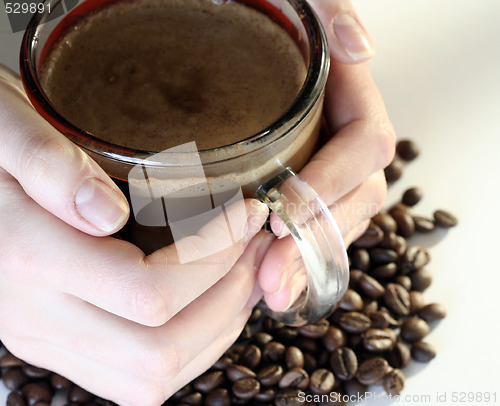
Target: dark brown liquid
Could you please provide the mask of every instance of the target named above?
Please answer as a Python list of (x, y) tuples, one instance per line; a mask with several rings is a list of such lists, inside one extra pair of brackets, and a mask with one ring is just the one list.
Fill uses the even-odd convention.
[(207, 149), (230, 144), (245, 139), (264, 129), (284, 114), (299, 92), (306, 75), (305, 63), (297, 46), (287, 32), (262, 13), (238, 3), (203, 0), (127, 0), (105, 6), (90, 14), (66, 31), (45, 60), (41, 73), (42, 86), (53, 104), (72, 123), (102, 139), (116, 144), (143, 150), (159, 151), (195, 140), (199, 149)]

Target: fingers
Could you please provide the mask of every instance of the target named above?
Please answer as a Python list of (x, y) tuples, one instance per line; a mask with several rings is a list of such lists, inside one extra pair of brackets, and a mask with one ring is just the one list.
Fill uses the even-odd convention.
[(334, 60), (343, 63), (352, 64), (362, 62), (372, 57), (375, 53), (374, 45), (370, 37), (356, 13), (350, 1), (346, 0), (331, 1), (319, 0), (310, 0), (310, 2), (322, 22), (327, 34), (331, 55)]
[(59, 133), (32, 108), (12, 72), (1, 70), (0, 75), (0, 121), (2, 125), (0, 132), (0, 167), (6, 170), (18, 181), (29, 196), (48, 211), (72, 226), (89, 234), (100, 236), (113, 233), (124, 225), (129, 215), (129, 209), (126, 199), (118, 188), (98, 165), (94, 162), (81, 150)]

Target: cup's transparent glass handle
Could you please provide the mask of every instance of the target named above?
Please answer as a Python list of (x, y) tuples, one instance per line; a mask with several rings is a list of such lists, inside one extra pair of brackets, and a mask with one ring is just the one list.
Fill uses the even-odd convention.
[(347, 255), (342, 236), (336, 222), (327, 206), (310, 186), (290, 169), (286, 168), (277, 176), (260, 186), (257, 192), (258, 198), (280, 217), (288, 228), (297, 245), (301, 255), (302, 264), (307, 280), (307, 285), (298, 298), (287, 310), (280, 312), (275, 312), (268, 308), (263, 300), (260, 305), (264, 312), (272, 318), (288, 325), (297, 326), (313, 323), (326, 317), (332, 312), (347, 290), (349, 277), (349, 269)]

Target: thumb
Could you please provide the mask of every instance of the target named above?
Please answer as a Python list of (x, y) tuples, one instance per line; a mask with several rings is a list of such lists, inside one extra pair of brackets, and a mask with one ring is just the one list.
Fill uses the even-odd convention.
[(319, 17), (326, 30), (330, 49), (331, 57), (338, 62), (349, 64), (357, 63), (365, 61), (372, 57), (375, 53), (373, 43), (349, 0), (308, 0)]
[(35, 111), (19, 88), (11, 73), (3, 70), (0, 65), (0, 143), (0, 166), (14, 177), (20, 184), (26, 193), (41, 206), (73, 227), (92, 235), (101, 236), (110, 234), (120, 229), (126, 223), (129, 213), (128, 204), (123, 194), (107, 175), (89, 156), (58, 132)]

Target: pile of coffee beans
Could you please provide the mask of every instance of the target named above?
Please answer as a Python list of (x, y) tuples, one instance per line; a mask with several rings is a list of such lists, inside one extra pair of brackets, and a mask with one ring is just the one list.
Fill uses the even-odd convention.
[[(429, 217), (414, 214), (413, 208), (423, 197), (422, 189), (413, 186), (404, 192), (400, 202), (376, 215), (365, 232), (348, 250), (350, 265), (350, 282), (348, 291), (336, 310), (330, 317), (315, 324), (297, 328), (288, 327), (265, 316), (256, 308), (236, 343), (205, 373), (177, 392), (165, 405), (219, 406), (230, 405), (274, 405), (278, 406), (335, 404), (342, 405), (353, 399), (361, 399), (370, 385), (381, 385), (389, 395), (397, 395), (403, 390), (405, 382), (404, 369), (411, 361), (428, 362), (436, 356), (436, 350), (426, 339), (427, 334), (447, 314), (444, 306), (437, 303), (426, 303), (423, 293), (432, 282), (432, 273), (426, 268), (431, 258), (428, 249), (419, 245), (413, 245), (407, 240), (416, 233), (429, 233), (439, 228), (449, 228), (458, 224), (455, 216), (445, 210), (437, 210)], [(56, 391), (66, 390), (68, 406), (83, 405), (90, 406), (115, 404), (98, 398), (58, 374), (29, 365), (8, 352), (0, 358), (1, 375), (5, 385), (10, 391), (7, 406), (48, 406)], [(419, 155), (419, 148), (410, 140), (400, 140), (397, 145), (397, 156), (385, 171), (389, 184), (400, 178), (405, 164)]]

